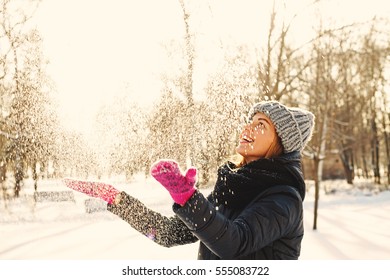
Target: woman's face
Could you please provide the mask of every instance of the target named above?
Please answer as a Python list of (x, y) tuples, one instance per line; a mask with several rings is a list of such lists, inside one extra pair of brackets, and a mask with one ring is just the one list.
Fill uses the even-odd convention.
[(274, 126), (269, 118), (265, 114), (261, 113), (256, 113), (253, 117), (249, 124), (246, 125), (240, 135), (239, 139), (239, 143), (236, 149), (237, 153), (244, 157), (246, 163), (265, 157), (273, 142), (273, 141), (277, 139), (277, 135)]

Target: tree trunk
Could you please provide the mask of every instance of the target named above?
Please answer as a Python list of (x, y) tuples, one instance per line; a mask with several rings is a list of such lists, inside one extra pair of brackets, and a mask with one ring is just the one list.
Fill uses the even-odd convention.
[(365, 144), (361, 145), (362, 155), (361, 154), (362, 159), (363, 169), (363, 175), (365, 179), (368, 179), (369, 177), (368, 166), (367, 168), (366, 152), (365, 145), (363, 145)]
[(372, 166), (374, 173), (374, 182), (378, 184), (380, 184), (380, 176), (379, 157), (379, 143), (377, 127), (376, 122), (376, 113), (372, 119), (371, 124), (371, 126), (373, 135), (372, 136), (371, 148), (372, 158)]
[(0, 183), (2, 188), (2, 192), (4, 201), (8, 200), (7, 199), (7, 190), (5, 182), (6, 178), (6, 166), (5, 162), (0, 161)]
[[(382, 121), (382, 128), (384, 136), (384, 141), (386, 154), (387, 164), (387, 185), (389, 185), (390, 183), (390, 148), (389, 137), (387, 131), (388, 128), (386, 124), (386, 118), (387, 114), (383, 114)], [(387, 106), (386, 104), (385, 102), (385, 106)]]
[(348, 185), (349, 184), (353, 184), (354, 174), (354, 168), (353, 164), (352, 153), (351, 149), (348, 149), (341, 152), (340, 153), (340, 158), (342, 162), (344, 169)]
[(23, 168), (23, 162), (21, 158), (19, 157), (16, 158), (16, 159), (14, 171), (15, 183), (14, 191), (14, 195), (15, 197), (19, 197), (21, 188), (23, 184), (23, 179), (24, 175)]
[(314, 179), (315, 185), (315, 191), (314, 210), (314, 215), (313, 226), (313, 230), (317, 230), (318, 211), (319, 197), (320, 183), (318, 175), (320, 166), (320, 160), (319, 158), (315, 158), (314, 161), (315, 181)]
[(37, 181), (38, 183), (38, 174), (36, 168), (37, 170), (37, 164), (36, 162), (32, 164), (32, 177), (34, 181), (34, 191), (37, 191), (38, 186)]
[(317, 230), (317, 225), (318, 209), (319, 199), (320, 185), (322, 180), (323, 174), (323, 161), (325, 157), (326, 147), (326, 139), (328, 127), (328, 121), (327, 112), (324, 113), (324, 114), (322, 126), (321, 130), (320, 147), (319, 151), (318, 156), (314, 158), (315, 174), (315, 192), (314, 211), (314, 215), (313, 230)]

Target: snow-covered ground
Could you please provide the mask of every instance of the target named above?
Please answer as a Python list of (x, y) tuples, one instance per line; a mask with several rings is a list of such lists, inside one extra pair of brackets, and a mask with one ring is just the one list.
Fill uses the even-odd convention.
[[(21, 198), (7, 203), (0, 199), (0, 259), (7, 260), (98, 260), (102, 259), (123, 260), (196, 260), (198, 243), (171, 248), (164, 248), (154, 243), (131, 228), (128, 224), (109, 212), (105, 211), (86, 213), (85, 202), (89, 197), (75, 192), (75, 201), (56, 202), (46, 201), (34, 203), (31, 197), (33, 183), (27, 180)], [(363, 188), (349, 187), (342, 181), (327, 181), (327, 189), (339, 189), (327, 195), (321, 191), (318, 224), (318, 230), (312, 231), (313, 222), (314, 192), (311, 182), (308, 182), (309, 190), (304, 204), (305, 210), (305, 224), (306, 230), (300, 260), (390, 260), (390, 191), (374, 192)], [(167, 215), (172, 215), (171, 206), (171, 199), (165, 190), (152, 179), (148, 179), (138, 176), (130, 184), (120, 180), (104, 180), (138, 198), (151, 208)], [(40, 181), (39, 191), (64, 191), (68, 190), (61, 181)], [(201, 191), (208, 194), (209, 190), (206, 189)]]

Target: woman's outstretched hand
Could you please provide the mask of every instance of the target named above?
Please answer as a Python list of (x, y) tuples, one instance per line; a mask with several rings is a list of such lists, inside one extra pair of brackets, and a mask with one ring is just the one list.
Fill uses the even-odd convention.
[(178, 165), (176, 161), (170, 160), (160, 160), (152, 165), (151, 170), (151, 175), (166, 188), (175, 202), (183, 206), (193, 194), (195, 191), (196, 176), (197, 170), (193, 167), (188, 169), (183, 176)]
[(116, 189), (112, 186), (108, 184), (100, 182), (83, 181), (79, 180), (70, 179), (66, 178), (64, 181), (67, 187), (68, 187), (79, 192), (89, 195), (89, 196), (99, 198), (111, 204), (114, 202), (116, 195), (120, 193), (120, 191)]

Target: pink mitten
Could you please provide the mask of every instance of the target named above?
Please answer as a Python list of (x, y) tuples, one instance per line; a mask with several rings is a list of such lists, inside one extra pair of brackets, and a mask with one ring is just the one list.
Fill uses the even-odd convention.
[(196, 181), (196, 176), (197, 170), (194, 168), (189, 168), (184, 176), (182, 175), (177, 163), (172, 160), (160, 160), (152, 165), (151, 170), (151, 175), (166, 188), (175, 202), (183, 206), (196, 190), (194, 186)]
[(74, 190), (81, 192), (90, 196), (102, 199), (110, 204), (113, 202), (116, 196), (120, 191), (116, 189), (112, 186), (111, 185), (99, 182), (95, 182), (75, 180), (66, 178), (64, 181), (67, 187), (68, 187)]

